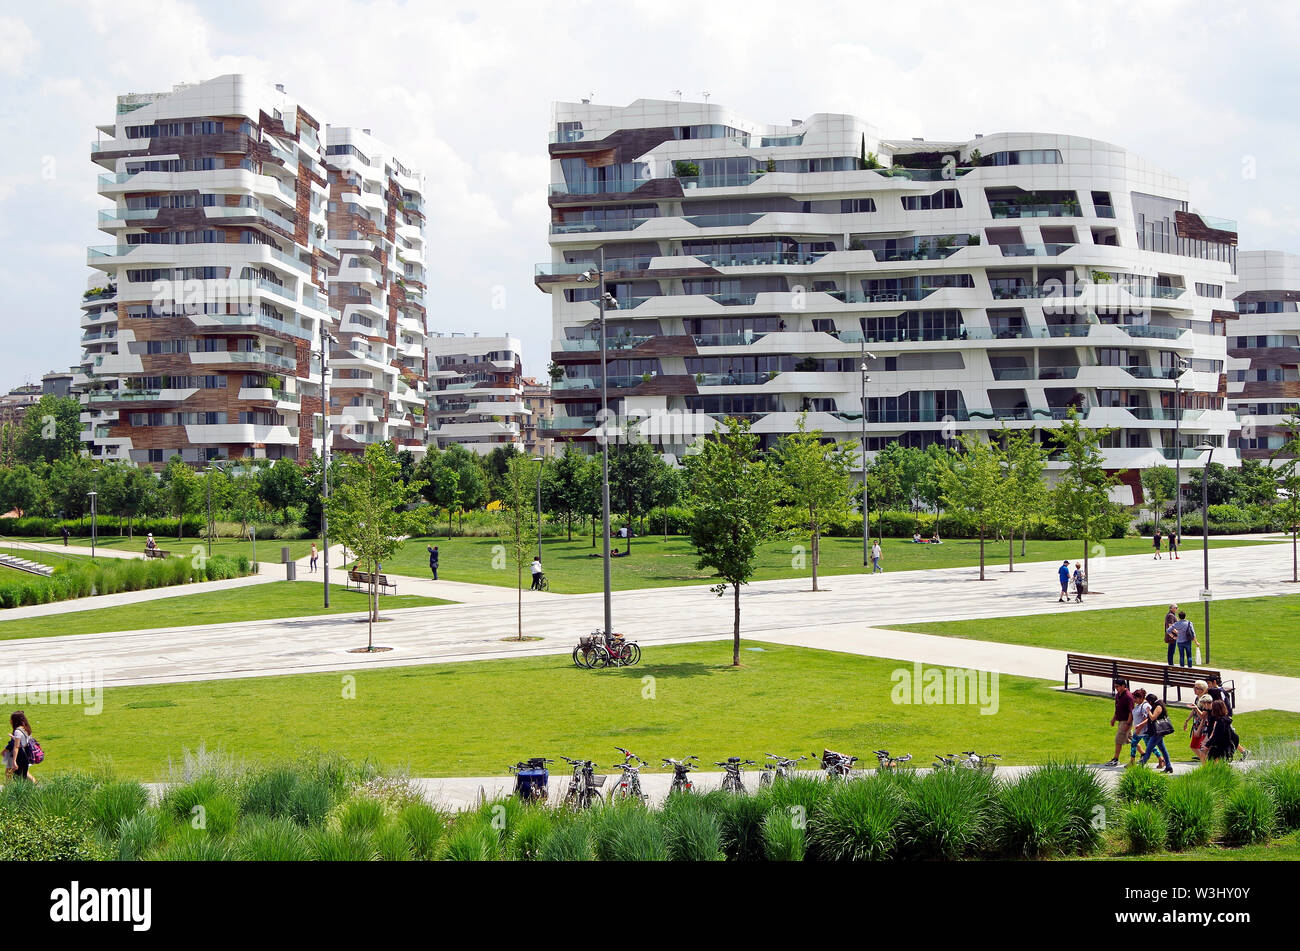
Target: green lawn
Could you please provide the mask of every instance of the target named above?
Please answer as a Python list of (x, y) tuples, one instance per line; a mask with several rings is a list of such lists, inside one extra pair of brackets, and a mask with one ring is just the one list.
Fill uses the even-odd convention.
[[(364, 613), (367, 594), (332, 584), (330, 609), (324, 609), (322, 585), (311, 582), (276, 581), (227, 590), (176, 596), (158, 600), (39, 617), (0, 621), (0, 640), (61, 635), (137, 630), (179, 625), (195, 625), (355, 612)], [(381, 609), (420, 607), (454, 603), (441, 599), (408, 595), (381, 596)]]
[[(1062, 619), (1073, 608), (1053, 602), (1038, 616), (934, 622), (892, 626), (899, 630), (1042, 647), (1093, 654), (1163, 662), (1167, 658), (1162, 629), (1169, 602), (1144, 607), (1092, 610)], [(1211, 665), (1257, 672), (1300, 677), (1300, 658), (1295, 649), (1295, 635), (1300, 626), (1300, 595), (1220, 600), (1211, 604)], [(1194, 623), (1204, 652), (1204, 608), (1198, 601), (1183, 606)]]
[[(493, 551), (501, 542), (495, 538), (456, 537), (449, 539), (438, 537), (410, 539), (394, 557), (383, 563), (387, 572), (427, 577), (428, 545), (437, 544), (440, 549), (440, 579), (509, 586), (515, 585), (515, 570), (503, 567), (507, 559)], [(650, 535), (632, 540), (631, 556), (611, 561), (612, 586), (617, 590), (705, 583), (711, 580), (710, 574), (696, 567), (697, 556), (687, 537)], [(590, 536), (575, 535), (574, 541), (543, 539), (543, 560), (552, 592), (587, 593), (602, 589), (602, 558), (589, 556), (601, 550), (592, 546)], [(979, 541), (951, 540), (937, 546), (887, 538), (882, 546), (882, 567), (889, 571), (966, 566), (979, 564)], [(807, 538), (793, 538), (764, 545), (756, 581), (810, 576)], [(822, 540), (821, 576), (863, 572), (861, 539), (827, 538)], [(1036, 561), (1083, 557), (1081, 541), (1029, 541), (1026, 559)], [(1105, 541), (1107, 555), (1150, 553), (1149, 539), (1128, 538)], [(986, 544), (986, 564), (998, 568), (1007, 564), (1007, 544)], [(1212, 548), (1262, 542), (1212, 538)], [(624, 548), (625, 542), (617, 539), (611, 547)], [(1019, 542), (1015, 560), (1021, 561)]]
[[(212, 544), (212, 553), (233, 556), (243, 555), (252, 559), (255, 544), (258, 561), (270, 563), (280, 563), (282, 546), (288, 546), (293, 560), (308, 557), (313, 539), (309, 538), (289, 541), (271, 538), (259, 538), (255, 542), (230, 538), (215, 539)], [(206, 554), (208, 544), (204, 539), (188, 536), (180, 541), (173, 535), (155, 535), (155, 540), (160, 548), (172, 552), (173, 556), (183, 554), (188, 556), (197, 545)], [(137, 553), (143, 552), (146, 535), (137, 532), (133, 539), (123, 535), (100, 535), (97, 540), (97, 547)], [(89, 553), (90, 541), (88, 537), (75, 537), (69, 540), (71, 548)], [(32, 541), (54, 544), (63, 544), (60, 537), (33, 538)], [(316, 544), (320, 546), (320, 538), (315, 538)]]
[(72, 563), (84, 564), (90, 562), (89, 552), (83, 553), (76, 549), (70, 547), (67, 553), (60, 552), (56, 553), (40, 550), (34, 550), (20, 547), (0, 546), (0, 554), (11, 555), (41, 564), (57, 568), (65, 564)]
[(1097, 856), (1097, 860), (1116, 861), (1173, 861), (1177, 862), (1198, 861), (1300, 861), (1300, 832), (1292, 832), (1264, 843), (1238, 847), (1214, 845), (1177, 852), (1163, 852), (1153, 855), (1139, 855), (1123, 854), (1124, 847), (1119, 836), (1114, 836), (1107, 850), (1108, 854)]
[[(186, 749), (222, 750), (249, 761), (280, 762), (312, 747), (372, 759), (418, 776), (505, 775), (507, 765), (529, 756), (572, 756), (613, 763), (615, 744), (629, 748), (658, 766), (660, 757), (698, 754), (709, 763), (731, 754), (757, 759), (765, 753), (819, 753), (826, 746), (871, 760), (871, 750), (882, 747), (929, 765), (934, 753), (972, 749), (1001, 753), (1008, 764), (1036, 762), (1053, 757), (1081, 757), (1098, 764), (1112, 755), (1109, 699), (1060, 692), (1044, 681), (1002, 676), (997, 683), (997, 713), (982, 715), (980, 705), (893, 703), (893, 671), (913, 672), (909, 663), (747, 641), (742, 668), (731, 668), (729, 641), (647, 648), (640, 667), (598, 671), (580, 670), (560, 656), (109, 689), (97, 717), (70, 706), (43, 706), (30, 718), (49, 758), (42, 771), (79, 770), (103, 758), (124, 776), (152, 781)], [(1300, 715), (1266, 710), (1237, 717), (1236, 727), (1248, 745), (1300, 737)]]

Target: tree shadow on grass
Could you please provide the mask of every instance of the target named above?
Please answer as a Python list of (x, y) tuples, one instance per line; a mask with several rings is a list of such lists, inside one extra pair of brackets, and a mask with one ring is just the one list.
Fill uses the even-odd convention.
[(711, 674), (732, 669), (730, 663), (722, 663), (712, 664), (696, 662), (681, 662), (670, 664), (643, 664), (633, 668), (622, 668), (627, 672), (639, 676), (650, 675), (657, 678), (672, 679), (685, 679), (695, 677), (707, 676)]

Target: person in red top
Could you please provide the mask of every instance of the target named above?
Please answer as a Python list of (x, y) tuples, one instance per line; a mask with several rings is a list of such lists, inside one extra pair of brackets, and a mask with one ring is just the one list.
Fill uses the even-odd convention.
[(1113, 684), (1115, 704), (1114, 713), (1109, 724), (1116, 728), (1114, 757), (1105, 765), (1109, 767), (1117, 767), (1123, 746), (1129, 741), (1129, 734), (1132, 724), (1132, 713), (1134, 705), (1134, 697), (1129, 693), (1127, 681), (1116, 680)]

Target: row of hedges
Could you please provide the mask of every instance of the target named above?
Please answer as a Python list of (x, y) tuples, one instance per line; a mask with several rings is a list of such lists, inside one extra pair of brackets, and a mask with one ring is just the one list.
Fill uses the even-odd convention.
[[(73, 537), (86, 538), (92, 535), (92, 522), (90, 518), (63, 520), (32, 516), (0, 519), (0, 536), (51, 538), (59, 538), (65, 527)], [(293, 540), (315, 537), (318, 533), (294, 524), (283, 525), (255, 522), (252, 526), (258, 539), (272, 539)], [(135, 519), (132, 528), (133, 534), (141, 539), (141, 546), (145, 535), (152, 532), (158, 539), (177, 538), (177, 520), (173, 518), (154, 518)], [(98, 535), (105, 537), (120, 531), (125, 534), (128, 527), (127, 520), (101, 515), (98, 519)], [(187, 515), (183, 521), (183, 538), (198, 538), (204, 535), (207, 521), (199, 516)], [(237, 522), (215, 521), (216, 533), (218, 538), (237, 538), (242, 536), (244, 528)]]
[(245, 576), (251, 572), (252, 566), (248, 557), (215, 555), (210, 558), (197, 556), (193, 558), (176, 557), (156, 560), (130, 559), (111, 559), (98, 564), (72, 563), (61, 566), (50, 577), (24, 576), (0, 584), (0, 609), (49, 603), (84, 597), (164, 587), (201, 581), (223, 580)]
[[(1208, 535), (1236, 535), (1287, 532), (1291, 530), (1283, 519), (1259, 522), (1239, 521), (1230, 521), (1222, 522), (1210, 520), (1207, 525)], [(1183, 515), (1183, 536), (1202, 536), (1202, 524), (1199, 513), (1189, 513), (1185, 511)], [(1152, 536), (1155, 525), (1148, 520), (1137, 523), (1137, 530), (1142, 536)], [(1172, 519), (1161, 523), (1162, 532), (1168, 531), (1174, 523)]]
[(1126, 851), (1138, 854), (1200, 847), (1218, 839), (1241, 846), (1300, 828), (1300, 766), (1293, 760), (1241, 772), (1216, 762), (1174, 779), (1139, 768), (1123, 774), (1117, 797), (1108, 792), (1095, 771), (1076, 763), (1047, 764), (1008, 781), (981, 770), (900, 771), (841, 782), (804, 774), (740, 796), (716, 791), (675, 795), (655, 809), (631, 800), (581, 812), (509, 799), (482, 802), (478, 808), (452, 815), (428, 805), (410, 785), (333, 755), (248, 771), (210, 760), (205, 768), (184, 771), (154, 806), (141, 784), (65, 774), (35, 784), (11, 783), (0, 794), (0, 826), (31, 828), (33, 834), (0, 840), (0, 859), (310, 860), (789, 861), (951, 860), (1007, 857), (1039, 859)]
[[(979, 537), (977, 525), (967, 516), (961, 513), (942, 513), (936, 517), (935, 513), (887, 510), (871, 512), (872, 534), (898, 538), (907, 538), (918, 532), (927, 539), (937, 531), (941, 538), (968, 539)], [(1077, 537), (1050, 519), (1032, 524), (1027, 531), (1028, 538), (1038, 540), (1071, 540)], [(828, 525), (823, 534), (833, 537), (861, 537), (863, 529), (861, 515), (852, 515)], [(1129, 515), (1121, 513), (1115, 518), (1107, 531), (1100, 533), (1100, 537), (1120, 538), (1127, 534)]]

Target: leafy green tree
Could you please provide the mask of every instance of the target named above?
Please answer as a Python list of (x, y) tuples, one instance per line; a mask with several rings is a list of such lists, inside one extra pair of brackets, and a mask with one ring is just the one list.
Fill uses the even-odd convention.
[(812, 591), (818, 591), (818, 572), (821, 534), (826, 523), (847, 514), (849, 497), (849, 474), (855, 463), (856, 452), (847, 444), (824, 444), (822, 430), (806, 430), (807, 412), (799, 415), (796, 431), (781, 437), (775, 451), (777, 470), (783, 484), (786, 498), (806, 516), (806, 527), (810, 535)]
[(664, 516), (664, 536), (667, 537), (667, 509), (678, 504), (686, 492), (686, 488), (683, 470), (667, 464), (658, 456), (658, 463), (654, 479), (654, 507), (662, 509)]
[(543, 506), (547, 514), (564, 519), (569, 542), (572, 540), (574, 518), (585, 511), (585, 498), (588, 488), (583, 479), (588, 458), (571, 444), (548, 465), (543, 482)]
[(483, 459), (483, 463), (487, 484), (488, 494), (492, 500), (501, 500), (503, 489), (502, 482), (506, 475), (511, 458), (522, 454), (515, 445), (511, 443), (493, 448)]
[(522, 621), (522, 597), (524, 570), (529, 567), (537, 549), (537, 514), (535, 494), (538, 463), (520, 453), (510, 457), (500, 483), (502, 494), (500, 498), (502, 505), (498, 518), (501, 540), (505, 547), (507, 561), (517, 569), (517, 640), (523, 640)]
[[(251, 538), (250, 526), (258, 516), (260, 504), (258, 486), (257, 468), (251, 459), (242, 458), (232, 461), (230, 468), (231, 478), (230, 492), (227, 507), (233, 520), (239, 521), (241, 526), (241, 538)], [(337, 465), (331, 465), (332, 477), (338, 470)], [(317, 478), (319, 477), (319, 457), (316, 458)], [(313, 524), (320, 526), (319, 516)]]
[(270, 510), (280, 510), (282, 523), (288, 525), (290, 507), (300, 504), (304, 499), (306, 491), (306, 482), (302, 468), (292, 458), (282, 457), (258, 472), (257, 485), (259, 499)]
[(662, 461), (651, 445), (640, 437), (636, 422), (630, 422), (627, 427), (626, 435), (610, 448), (610, 479), (611, 507), (617, 500), (621, 505), (629, 526), (627, 547), (630, 552), (632, 533), (631, 527), (634, 520), (644, 515), (654, 504), (657, 470)]
[(50, 503), (66, 518), (82, 518), (90, 512), (89, 492), (96, 489), (96, 466), (88, 457), (77, 455), (66, 455), (55, 460), (46, 470), (47, 491)]
[(1060, 451), (1066, 467), (1052, 490), (1052, 509), (1058, 521), (1074, 536), (1083, 539), (1084, 578), (1088, 577), (1090, 546), (1113, 524), (1116, 505), (1110, 498), (1110, 488), (1118, 482), (1118, 473), (1109, 474), (1104, 470), (1101, 443), (1115, 428), (1111, 427), (1092, 429), (1083, 426), (1076, 410), (1071, 406), (1067, 419), (1051, 434)]
[(1272, 455), (1271, 460), (1275, 467), (1275, 478), (1282, 509), (1286, 515), (1293, 545), (1293, 582), (1300, 582), (1300, 561), (1297, 554), (1297, 534), (1300, 530), (1300, 412), (1294, 411), (1283, 423), (1286, 440)]
[(30, 465), (39, 462), (52, 463), (57, 460), (80, 455), (82, 447), (80, 436), (82, 427), (80, 421), (81, 406), (77, 398), (47, 394), (27, 410), (16, 439), (15, 456), (18, 462)]
[(782, 487), (770, 464), (760, 456), (758, 437), (749, 431), (749, 422), (729, 417), (726, 431), (715, 431), (717, 437), (699, 442), (699, 452), (687, 457), (687, 478), (692, 516), (690, 538), (699, 555), (698, 567), (711, 570), (723, 581), (712, 590), (721, 597), (730, 584), (734, 600), (733, 666), (740, 666), (741, 586), (747, 584), (757, 570), (760, 547), (778, 534), (772, 517)]
[(197, 510), (202, 492), (200, 481), (192, 468), (186, 464), (180, 455), (173, 455), (166, 464), (162, 474), (162, 483), (170, 514), (176, 517), (178, 525), (178, 540), (183, 538), (184, 516)]
[(1047, 450), (1037, 441), (1033, 430), (1023, 430), (1006, 436), (1003, 453), (1007, 482), (1006, 490), (1007, 522), (1009, 529), (1009, 571), (1014, 571), (1014, 538), (1017, 527), (1021, 530), (1022, 558), (1025, 553), (1025, 543), (1029, 526), (1046, 515), (1050, 497), (1044, 474), (1047, 463)]
[(1238, 498), (1241, 505), (1271, 505), (1278, 499), (1278, 485), (1273, 467), (1255, 459), (1243, 459), (1238, 474)]
[(332, 535), (355, 554), (362, 569), (371, 575), (367, 650), (373, 650), (373, 623), (378, 620), (378, 568), (401, 546), (404, 536), (422, 534), (427, 529), (426, 510), (409, 508), (419, 497), (422, 482), (417, 479), (405, 483), (400, 478), (400, 466), (390, 443), (370, 443), (361, 456), (342, 455), (339, 484), (331, 486), (327, 510)]
[(1178, 494), (1177, 474), (1174, 469), (1166, 465), (1156, 465), (1142, 471), (1141, 480), (1143, 490), (1153, 515), (1155, 528), (1159, 528), (1161, 516)]
[(0, 468), (0, 513), (17, 510), (20, 514), (26, 514), (37, 505), (43, 490), (41, 481), (28, 465), (18, 464), (8, 468)]
[(123, 463), (108, 467), (117, 471), (111, 494), (112, 513), (120, 519), (125, 518), (127, 522), (127, 537), (133, 539), (134, 521), (146, 511), (158, 489), (158, 479), (151, 470)]
[(985, 541), (989, 532), (1008, 524), (1008, 494), (1003, 462), (1003, 455), (999, 447), (972, 434), (963, 434), (957, 437), (962, 450), (945, 461), (939, 477), (941, 481), (945, 505), (949, 508), (969, 515), (978, 528), (980, 545), (980, 580), (986, 580)]

